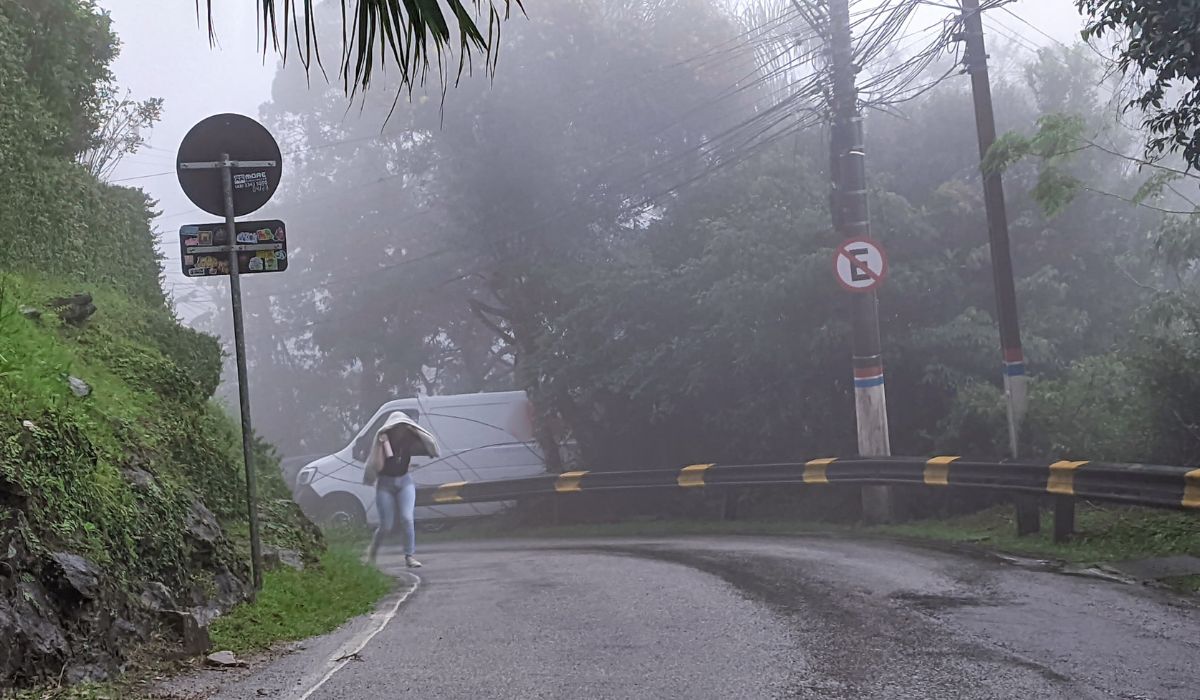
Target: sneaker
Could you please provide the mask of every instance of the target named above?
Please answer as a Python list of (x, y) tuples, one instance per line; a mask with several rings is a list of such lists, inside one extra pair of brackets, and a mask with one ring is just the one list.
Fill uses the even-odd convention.
[(421, 568), (422, 564), (411, 555), (405, 555), (405, 561), (407, 568)]

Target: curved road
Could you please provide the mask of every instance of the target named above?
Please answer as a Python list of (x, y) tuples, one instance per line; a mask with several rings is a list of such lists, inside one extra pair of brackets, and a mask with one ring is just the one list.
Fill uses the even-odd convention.
[[(697, 538), (500, 542), (440, 545), (423, 552), (419, 587), (360, 653), (341, 662), (332, 676), (328, 648), (317, 643), (223, 688), (215, 697), (307, 697), (311, 700), (375, 698), (959, 698), (1118, 698), (1123, 699), (1200, 698), (1200, 606), (1164, 592), (1002, 562), (997, 559), (889, 543), (822, 538), (701, 537)], [(398, 556), (381, 563), (400, 572)]]

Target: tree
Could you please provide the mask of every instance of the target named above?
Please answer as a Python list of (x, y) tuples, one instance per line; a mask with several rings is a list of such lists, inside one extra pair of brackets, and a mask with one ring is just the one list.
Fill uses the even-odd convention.
[[(266, 277), (246, 308), (264, 333), (251, 336), (256, 406), (281, 438), (346, 430), (385, 397), (405, 393), (517, 388), (529, 390), (546, 416), (564, 418), (593, 468), (628, 468), (689, 462), (793, 459), (854, 451), (854, 424), (844, 296), (831, 277), (827, 137), (800, 112), (783, 116), (794, 127), (766, 145), (740, 136), (726, 152), (711, 148), (721, 134), (769, 113), (787, 82), (773, 82), (771, 69), (744, 62), (763, 42), (730, 26), (717, 5), (700, 0), (577, 0), (554, 4), (506, 34), (506, 71), (491, 80), (467, 79), (445, 99), (402, 101), (374, 90), (349, 114), (337, 85), (309, 90), (302, 69), (283, 70), (262, 113), (297, 165), (278, 197), (296, 231), (292, 274)], [(904, 106), (910, 119), (871, 115), (872, 224), (894, 263), (880, 305), (897, 453), (927, 454), (935, 448), (989, 458), (1003, 433), (992, 297), (969, 85), (950, 79)], [(1158, 213), (1110, 198), (1067, 204), (1054, 218), (1043, 215), (1034, 197), (1040, 169), (1024, 162), (1010, 168), (1007, 181), (1022, 312), (1032, 369), (1047, 383), (1047, 406), (1088, 402), (1095, 389), (1077, 384), (1088, 368), (1114, 366), (1104, 355), (1126, 342), (1130, 319), (1149, 293), (1130, 280), (1145, 280)], [(1071, 110), (1095, 128), (1111, 122), (1093, 88), (1097, 78), (1082, 52), (1052, 50), (995, 85), (1001, 127), (1028, 129), (1042, 114)], [(1103, 151), (1079, 153), (1069, 173), (1094, 172), (1110, 192), (1137, 186), (1129, 169), (1106, 166)], [(1044, 429), (1046, 449), (1067, 444), (1079, 421)], [(323, 31), (341, 22), (335, 7), (324, 6)], [(1115, 129), (1097, 143), (1120, 145), (1129, 136)], [(1074, 443), (1107, 451), (1120, 439)]]
[[(400, 85), (409, 89), (424, 82), (431, 62), (435, 63), (444, 85), (448, 77), (446, 59), (455, 47), (452, 42), (456, 37), (459, 54), (456, 73), (459, 77), (471, 66), (474, 55), (483, 53), (485, 73), (492, 71), (496, 64), (500, 33), (500, 22), (508, 18), (514, 6), (521, 10), (523, 0), (346, 0), (341, 0), (341, 34), (344, 43), (337, 68), (346, 92), (352, 94), (369, 87), (375, 70), (390, 62), (399, 72)], [(307, 71), (314, 63), (323, 68), (318, 42), (319, 4), (313, 0), (259, 0), (258, 7), (264, 52), (271, 45), (286, 58), (290, 42), (294, 41), (298, 56)], [(216, 40), (212, 0), (206, 0), (210, 39)]]
[[(513, 27), (505, 42), (505, 61), (514, 69), (490, 79), (467, 77), (446, 101), (415, 99), (394, 106), (390, 89), (400, 89), (401, 77), (363, 96), (360, 109), (347, 114), (344, 96), (336, 85), (310, 88), (300, 67), (282, 69), (261, 115), (289, 152), (292, 175), (277, 198), (294, 224), (292, 272), (261, 282), (273, 301), (247, 300), (248, 314), (257, 303), (307, 377), (330, 377), (344, 386), (328, 395), (349, 426), (386, 396), (537, 386), (540, 382), (526, 358), (549, 322), (560, 313), (559, 283), (587, 266), (589, 255), (602, 259), (609, 235), (639, 235), (626, 224), (650, 195), (678, 184), (703, 166), (703, 144), (735, 114), (753, 111), (731, 87), (751, 69), (743, 59), (754, 46), (728, 50), (739, 31), (707, 0), (577, 0), (560, 3)], [(274, 343), (250, 351), (251, 362), (281, 363), (268, 372), (256, 371), (256, 392), (281, 392), (280, 401), (293, 405), (286, 357)], [(261, 399), (263, 428), (277, 420), (281, 440), (293, 437), (297, 411), (277, 410)], [(335, 6), (317, 7), (318, 25), (327, 33), (342, 22)], [(725, 46), (723, 61), (695, 66), (715, 46)], [(306, 434), (335, 424), (327, 419)]]
[(44, 152), (72, 157), (90, 146), (103, 118), (103, 90), (113, 81), (109, 66), (118, 53), (119, 44), (112, 30), (110, 17), (98, 8), (94, 0), (65, 1), (61, 0), (7, 0), (0, 4), (0, 17), (3, 28), (21, 36), (20, 56), (6, 68), (24, 72), (21, 80), (38, 92), (40, 105), (54, 122), (54, 130), (39, 146)]
[(163, 99), (154, 97), (143, 101), (135, 101), (127, 90), (123, 97), (118, 97), (114, 90), (109, 87), (104, 90), (102, 111), (103, 119), (92, 139), (89, 148), (79, 154), (78, 161), (94, 176), (101, 179), (107, 178), (126, 155), (135, 153), (145, 142), (144, 131), (149, 129), (161, 119)]
[(0, 81), (5, 95), (0, 101), (0, 269), (27, 271), (118, 288), (156, 306), (166, 303), (158, 279), (162, 271), (149, 221), (153, 218), (152, 203), (141, 190), (106, 185), (78, 164), (80, 154), (103, 140), (104, 98), (113, 87), (109, 64), (117, 54), (118, 42), (110, 27), (109, 17), (88, 0), (0, 0)]
[(1196, 48), (1195, 37), (1200, 35), (1200, 0), (1077, 0), (1077, 6), (1090, 18), (1083, 37), (1100, 39), (1109, 34), (1121, 37), (1117, 52), (1119, 69), (1146, 79), (1140, 94), (1128, 103), (1128, 107), (1147, 111), (1144, 123), (1150, 133), (1148, 152), (1152, 157), (1179, 151), (1192, 168), (1200, 167), (1200, 54)]

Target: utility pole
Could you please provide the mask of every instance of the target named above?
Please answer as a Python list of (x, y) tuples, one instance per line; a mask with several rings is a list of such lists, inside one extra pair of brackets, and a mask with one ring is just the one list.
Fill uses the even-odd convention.
[[(1019, 436), (1027, 405), (1027, 380), (1019, 328), (1004, 190), (1001, 173), (982, 171), (988, 230), (1003, 361), (1003, 380), (1007, 403), (1010, 456), (1015, 460), (1019, 455)], [(966, 45), (964, 64), (971, 80), (981, 164), (996, 139), (996, 131), (979, 0), (962, 0), (962, 13), (965, 29), (964, 38)], [(1038, 506), (1034, 497), (1018, 496), (1016, 502), (1018, 535), (1036, 533), (1040, 528)]]
[[(858, 104), (848, 0), (829, 0), (832, 85), (831, 164), (831, 212), (834, 227), (842, 239), (869, 238), (870, 230), (865, 167), (865, 148), (862, 116)], [(876, 291), (851, 295), (853, 336), (852, 352), (859, 454), (865, 456), (890, 456), (890, 448)], [(869, 522), (886, 522), (892, 518), (892, 496), (890, 486), (865, 486), (862, 490), (863, 519)]]

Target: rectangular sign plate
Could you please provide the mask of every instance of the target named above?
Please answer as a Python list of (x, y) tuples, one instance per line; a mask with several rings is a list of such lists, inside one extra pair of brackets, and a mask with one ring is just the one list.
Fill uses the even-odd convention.
[[(288, 263), (285, 224), (278, 220), (237, 222), (235, 243), (239, 264), (239, 274), (253, 274), (285, 271)], [(229, 243), (224, 222), (181, 226), (180, 234), (181, 269), (186, 277), (203, 277), (229, 274)]]

